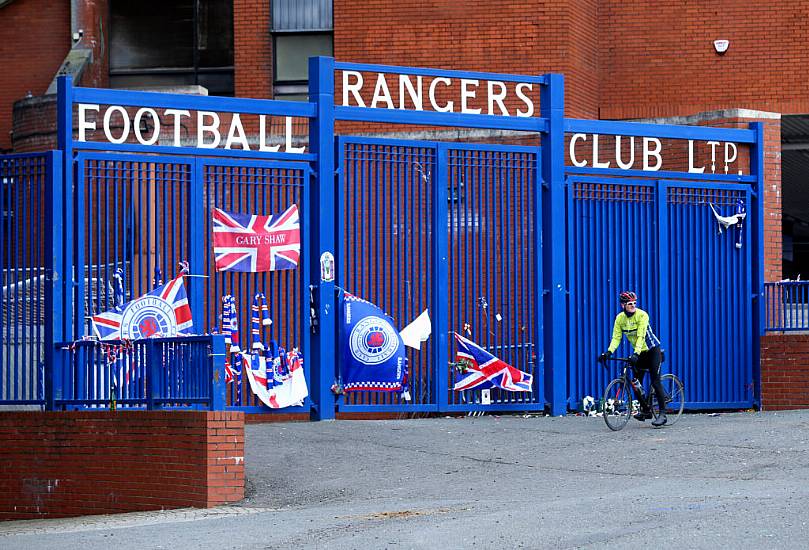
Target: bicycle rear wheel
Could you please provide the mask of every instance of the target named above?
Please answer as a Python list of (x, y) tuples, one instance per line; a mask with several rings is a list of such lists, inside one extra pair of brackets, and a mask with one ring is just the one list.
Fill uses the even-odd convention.
[(629, 383), (621, 377), (612, 381), (606, 388), (601, 404), (601, 411), (606, 424), (611, 430), (616, 431), (622, 430), (627, 423), (632, 413), (632, 396)]
[[(669, 399), (666, 404), (664, 410), (667, 417), (667, 421), (666, 425), (670, 426), (677, 422), (683, 412), (685, 403), (684, 388), (682, 383), (674, 374), (666, 374), (660, 377), (661, 383)], [(655, 391), (653, 394), (652, 405), (653, 413), (656, 418), (659, 414), (660, 408)]]

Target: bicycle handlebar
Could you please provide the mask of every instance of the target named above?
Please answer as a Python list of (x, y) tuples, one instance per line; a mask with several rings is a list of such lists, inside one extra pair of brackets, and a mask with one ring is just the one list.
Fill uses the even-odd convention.
[(630, 358), (626, 357), (610, 357), (608, 358), (600, 361), (603, 367), (607, 369), (607, 361), (613, 361), (626, 363), (630, 363), (632, 362)]

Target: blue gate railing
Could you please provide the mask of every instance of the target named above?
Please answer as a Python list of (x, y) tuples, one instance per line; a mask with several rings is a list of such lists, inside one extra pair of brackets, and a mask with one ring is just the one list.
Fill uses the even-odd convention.
[(61, 155), (57, 152), (0, 156), (0, 194), (2, 201), (0, 224), (0, 261), (2, 265), (2, 309), (0, 313), (0, 405), (40, 405), (44, 403), (44, 384), (43, 369), (46, 359), (46, 342), (49, 336), (53, 295), (51, 291), (53, 262), (51, 225), (53, 204), (48, 199), (53, 178), (59, 176), (54, 171), (54, 163)]
[[(219, 372), (215, 338), (158, 340), (116, 345), (89, 341), (88, 317), (148, 292), (156, 279), (174, 277), (178, 260), (189, 260), (192, 276), (186, 282), (196, 333), (219, 328), (222, 294), (237, 296), (244, 347), (249, 349), (247, 311), (255, 293), (264, 292), (270, 303), (273, 340), (303, 350), (310, 397), (298, 410), (318, 419), (333, 419), (337, 410), (408, 412), (544, 409), (560, 415), (606, 382), (591, 371), (591, 361), (609, 331), (613, 293), (624, 287), (638, 288), (686, 383), (689, 402), (701, 407), (747, 406), (758, 397), (759, 331), (809, 329), (802, 286), (769, 286), (763, 299), (763, 223), (764, 125), (756, 122), (746, 130), (565, 119), (563, 75), (511, 75), (345, 63), (321, 56), (309, 60), (310, 102), (208, 97), (73, 87), (70, 77), (60, 77), (57, 96), (58, 152), (0, 158), (0, 257), (3, 263), (3, 306), (0, 317), (0, 404), (64, 407), (138, 407), (236, 407), (250, 412), (264, 410), (248, 392), (212, 390)], [(338, 353), (335, 275), (337, 284), (382, 306), (403, 325), (427, 307), (434, 324), (432, 336), (420, 353), (411, 353), (411, 403), (377, 394), (336, 399), (332, 390)], [(216, 274), (211, 263), (210, 219), (213, 206), (248, 212), (277, 213), (295, 202), (301, 212), (301, 260), (293, 274)], [(617, 137), (731, 143), (748, 147), (740, 156), (750, 161), (747, 173), (703, 174), (683, 147), (662, 170), (602, 168), (594, 136), (592, 164), (575, 162), (565, 142), (567, 134), (616, 136), (616, 162), (623, 167)], [(452, 331), (459, 330), (535, 378), (532, 395), (456, 393), (452, 389)], [(527, 147), (336, 137), (335, 125), (373, 124), (468, 128), (494, 132), (531, 132)], [(469, 85), (492, 80), (524, 92), (527, 111), (486, 114), (467, 103)], [(346, 93), (366, 72), (419, 82), (409, 93), (415, 108), (380, 97), (381, 83), (370, 107)], [(264, 142), (267, 117), (303, 118), (309, 123), (308, 153), (292, 146), (289, 134), (285, 151)], [(727, 209), (741, 198), (747, 207), (742, 248), (719, 233), (707, 202)], [(424, 111), (420, 84), (425, 77), (465, 86), (461, 98)], [(636, 220), (644, 227), (626, 239), (642, 250), (609, 256), (615, 231)], [(259, 127), (258, 143), (247, 140), (240, 114)], [(696, 350), (709, 347), (712, 370), (703, 368)], [(699, 332), (703, 320), (715, 328)], [(334, 82), (342, 74), (342, 91)]]
[[(338, 209), (340, 271), (337, 282), (346, 290), (371, 301), (390, 313), (402, 328), (427, 308), (435, 328), (441, 325), (448, 336), (443, 357), (454, 360), (457, 349), (453, 331), (467, 336), (511, 365), (534, 376), (533, 391), (517, 393), (492, 389), (485, 400), (479, 390), (453, 391), (456, 372), (446, 358), (442, 363), (432, 337), (418, 350), (408, 349), (410, 402), (402, 401), (399, 396), (367, 392), (349, 393), (338, 400), (339, 411), (392, 411), (413, 412), (491, 410), (542, 410), (545, 406), (540, 340), (542, 324), (538, 291), (538, 237), (541, 217), (539, 205), (539, 148), (346, 137), (338, 141), (341, 204)], [(438, 289), (434, 264), (437, 257), (447, 261), (447, 284)], [(437, 186), (443, 192), (443, 200), (433, 198)], [(447, 313), (439, 318), (439, 308)]]
[(809, 281), (786, 281), (782, 282), (770, 282), (764, 284), (765, 331), (809, 331)]
[(53, 372), (54, 408), (143, 408), (147, 409), (174, 408), (201, 408), (215, 410), (225, 410), (224, 337), (220, 335), (147, 339), (132, 341), (109, 341), (87, 340), (58, 344)]

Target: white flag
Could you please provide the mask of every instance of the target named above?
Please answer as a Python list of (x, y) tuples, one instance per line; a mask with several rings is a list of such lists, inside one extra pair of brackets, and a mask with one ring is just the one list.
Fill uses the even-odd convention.
[(431, 322), (429, 317), (428, 310), (424, 310), (419, 316), (403, 329), (400, 331), (400, 335), (405, 345), (415, 349), (420, 350), (420, 344), (428, 339), (431, 333)]

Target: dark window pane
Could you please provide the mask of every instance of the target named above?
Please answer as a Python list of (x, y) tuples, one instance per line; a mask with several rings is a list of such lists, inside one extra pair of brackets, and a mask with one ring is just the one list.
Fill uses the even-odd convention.
[(137, 2), (110, 0), (111, 27), (110, 34), (110, 82), (112, 87), (150, 87), (199, 84), (206, 87), (211, 95), (233, 95), (234, 87), (233, 68), (233, 8), (231, 0), (143, 0)]
[(172, 1), (144, 0), (133, 2), (122, 0), (110, 0), (110, 70), (155, 67), (193, 67), (193, 28), (194, 0), (176, 0)]
[(161, 87), (182, 86), (195, 85), (195, 76), (193, 72), (180, 74), (174, 73), (168, 74), (164, 73), (156, 74), (149, 74), (137, 73), (122, 75), (110, 75), (110, 87), (131, 89), (142, 88), (152, 89)]
[(234, 92), (234, 75), (232, 71), (225, 72), (207, 73), (201, 71), (199, 74), (199, 84), (208, 90), (209, 95), (224, 96), (233, 96)]
[(272, 0), (272, 25), (274, 31), (333, 31), (333, 0)]
[(224, 67), (233, 65), (233, 7), (231, 1), (215, 1), (210, 0), (200, 2), (197, 38), (198, 36), (199, 67)]
[(332, 40), (332, 34), (280, 34), (275, 36), (276, 81), (308, 81), (308, 60), (310, 56), (331, 56), (333, 51)]

